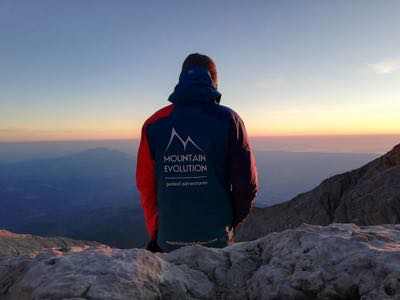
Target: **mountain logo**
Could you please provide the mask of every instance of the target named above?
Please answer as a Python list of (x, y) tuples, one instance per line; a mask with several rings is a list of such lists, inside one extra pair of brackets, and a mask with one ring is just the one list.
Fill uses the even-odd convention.
[(189, 135), (185, 140), (179, 135), (175, 129), (176, 128), (172, 128), (171, 133), (171, 135), (167, 146), (165, 150), (166, 153), (170, 147), (175, 139), (177, 139), (182, 145), (185, 152), (186, 150), (186, 149), (188, 145), (191, 145), (200, 151), (204, 152), (202, 148), (197, 145)]

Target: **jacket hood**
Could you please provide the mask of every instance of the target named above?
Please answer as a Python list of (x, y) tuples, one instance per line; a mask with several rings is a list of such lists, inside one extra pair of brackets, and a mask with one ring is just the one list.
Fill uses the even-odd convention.
[(214, 86), (209, 71), (205, 68), (197, 66), (194, 66), (189, 68), (182, 71), (180, 75), (178, 84), (176, 85), (173, 93), (169, 96), (168, 100), (175, 104), (188, 104), (197, 102), (201, 102), (220, 103), (221, 95)]

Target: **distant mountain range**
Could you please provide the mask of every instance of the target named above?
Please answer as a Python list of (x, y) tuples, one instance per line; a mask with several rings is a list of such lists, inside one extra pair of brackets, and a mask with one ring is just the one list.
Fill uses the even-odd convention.
[[(96, 148), (72, 154), (64, 155), (56, 158), (38, 159), (0, 164), (0, 196), (2, 208), (0, 212), (0, 227), (16, 232), (50, 236), (64, 236), (77, 239), (94, 240), (122, 248), (143, 246), (147, 239), (142, 210), (139, 204), (139, 196), (135, 186), (135, 172), (136, 160), (134, 156), (118, 151), (105, 148)], [(261, 185), (261, 190), (257, 199), (257, 206), (268, 206), (290, 198), (298, 193), (316, 186), (323, 178), (359, 166), (376, 156), (369, 154), (296, 153), (286, 152), (257, 151), (256, 155)]]
[(97, 148), (58, 158), (33, 160), (0, 165), (0, 196), (2, 209), (0, 211), (0, 227), (18, 232), (31, 233), (41, 235), (61, 235), (79, 239), (95, 240), (112, 245), (122, 247), (143, 246), (146, 235), (144, 227), (143, 214), (139, 205), (139, 198), (135, 186), (135, 179), (134, 174), (136, 162), (134, 158), (122, 152), (101, 148)]
[(354, 223), (360, 225), (393, 224), (400, 223), (400, 143), (393, 150), (358, 169), (326, 179), (316, 188), (306, 193), (301, 194), (290, 201), (265, 208), (256, 208), (241, 226), (237, 233), (237, 241), (251, 240), (264, 236), (269, 233), (296, 227), (303, 223), (325, 225), (336, 222), (345, 223)]

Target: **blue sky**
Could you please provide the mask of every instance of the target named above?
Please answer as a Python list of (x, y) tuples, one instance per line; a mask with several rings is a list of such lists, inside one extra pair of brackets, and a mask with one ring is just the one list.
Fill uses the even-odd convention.
[(190, 52), (202, 52), (214, 58), (218, 68), (223, 103), (235, 109), (244, 119), (251, 135), (344, 134), (387, 134), (400, 133), (400, 34), (400, 1), (139, 1), (43, 1), (1, 0), (0, 8), (0, 141), (24, 140), (114, 138), (137, 137), (142, 122), (155, 110), (167, 104), (166, 99), (176, 83), (182, 61)]

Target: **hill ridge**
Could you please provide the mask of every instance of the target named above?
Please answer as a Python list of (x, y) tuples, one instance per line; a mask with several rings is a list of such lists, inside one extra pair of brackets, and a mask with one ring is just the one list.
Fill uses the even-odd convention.
[(341, 174), (335, 175), (325, 180), (318, 186), (310, 191), (298, 195), (291, 200), (283, 203), (264, 208), (255, 208), (250, 215), (240, 227), (237, 232), (237, 241), (251, 240), (263, 236), (269, 233), (295, 227), (303, 223), (327, 225), (333, 222), (348, 223), (355, 223), (361, 225), (370, 225), (400, 222), (400, 143), (386, 154), (368, 163), (360, 168)]

